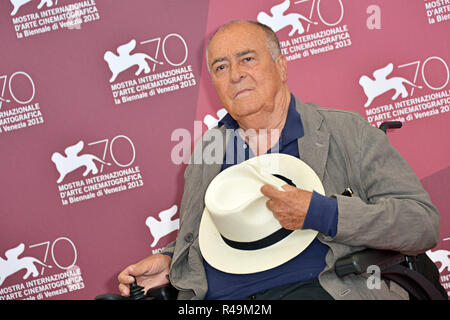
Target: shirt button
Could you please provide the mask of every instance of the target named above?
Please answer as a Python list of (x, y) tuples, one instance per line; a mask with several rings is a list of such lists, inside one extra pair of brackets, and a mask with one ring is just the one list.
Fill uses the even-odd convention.
[(245, 145), (244, 143), (243, 148), (246, 149), (247, 147), (246, 143)]
[(194, 239), (192, 232), (191, 234), (190, 232), (186, 234), (184, 238), (187, 243), (189, 243), (193, 242), (193, 237)]

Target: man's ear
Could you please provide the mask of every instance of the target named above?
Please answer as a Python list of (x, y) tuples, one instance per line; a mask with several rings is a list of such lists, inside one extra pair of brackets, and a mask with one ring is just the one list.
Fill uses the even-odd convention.
[(277, 67), (278, 71), (283, 82), (286, 82), (287, 80), (287, 60), (285, 56), (281, 54), (276, 58), (275, 63)]

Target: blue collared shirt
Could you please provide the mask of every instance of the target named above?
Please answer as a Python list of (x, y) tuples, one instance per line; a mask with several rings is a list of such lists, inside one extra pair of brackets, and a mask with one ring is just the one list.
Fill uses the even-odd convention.
[[(315, 238), (313, 242), (303, 251), (299, 255), (280, 266), (261, 272), (250, 274), (230, 274), (215, 269), (204, 260), (204, 264), (208, 285), (208, 291), (204, 299), (241, 299), (262, 291), (285, 284), (303, 281), (317, 277), (325, 267), (325, 256), (328, 251), (328, 247)], [(337, 206), (337, 200), (313, 192), (309, 208), (302, 229), (313, 229), (332, 237), (336, 236), (338, 215)], [(267, 153), (277, 152), (291, 155), (300, 158), (297, 140), (305, 134), (300, 116), (295, 107), (295, 99), (292, 94), (285, 125), (278, 142)], [(246, 160), (254, 156), (248, 144), (237, 133), (238, 123), (228, 114), (219, 122), (219, 126), (225, 125), (229, 129), (234, 129), (236, 133), (229, 142), (226, 149), (226, 158), (223, 165), (222, 170)], [(241, 148), (246, 151), (237, 150)]]

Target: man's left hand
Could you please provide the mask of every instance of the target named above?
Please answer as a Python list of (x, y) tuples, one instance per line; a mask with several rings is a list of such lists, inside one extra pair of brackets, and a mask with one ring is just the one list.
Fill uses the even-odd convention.
[(282, 188), (286, 191), (280, 191), (269, 185), (265, 185), (261, 188), (261, 192), (270, 199), (266, 203), (267, 207), (272, 211), (275, 217), (285, 229), (292, 230), (301, 229), (303, 225), (309, 206), (312, 196), (312, 192), (300, 189), (286, 184)]

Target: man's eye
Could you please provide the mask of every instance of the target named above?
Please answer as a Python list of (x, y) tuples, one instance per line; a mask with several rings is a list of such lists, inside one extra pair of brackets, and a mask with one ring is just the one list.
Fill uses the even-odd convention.
[(225, 65), (219, 65), (216, 69), (216, 71), (220, 71), (225, 69)]
[(251, 61), (252, 59), (253, 61), (253, 57), (246, 57), (243, 59), (247, 62)]

